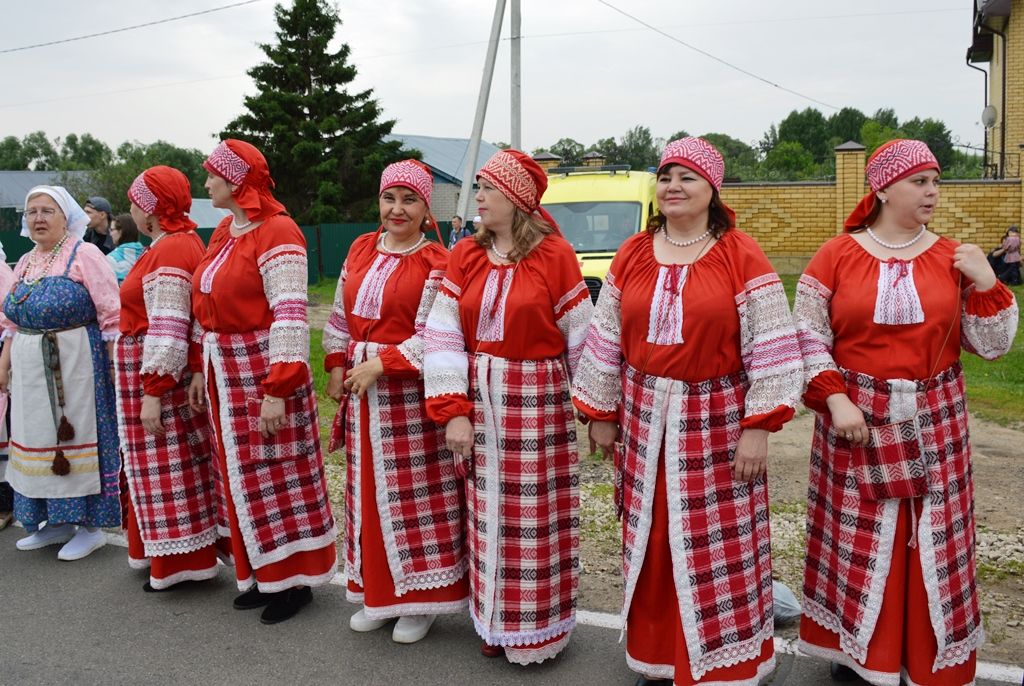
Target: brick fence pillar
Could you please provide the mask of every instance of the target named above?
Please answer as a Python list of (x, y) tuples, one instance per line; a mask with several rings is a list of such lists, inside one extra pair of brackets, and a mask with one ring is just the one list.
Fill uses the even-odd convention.
[(865, 159), (865, 146), (853, 141), (849, 141), (835, 147), (836, 159), (835, 165), (836, 173), (836, 232), (841, 234), (844, 221), (866, 192), (866, 185), (864, 173)]

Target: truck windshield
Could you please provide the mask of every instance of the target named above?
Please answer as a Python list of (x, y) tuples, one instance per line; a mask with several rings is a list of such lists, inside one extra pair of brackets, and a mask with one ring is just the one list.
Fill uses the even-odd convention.
[(573, 202), (546, 204), (542, 205), (558, 223), (565, 237), (578, 253), (597, 252), (614, 252), (629, 237), (640, 230), (641, 204), (637, 202)]

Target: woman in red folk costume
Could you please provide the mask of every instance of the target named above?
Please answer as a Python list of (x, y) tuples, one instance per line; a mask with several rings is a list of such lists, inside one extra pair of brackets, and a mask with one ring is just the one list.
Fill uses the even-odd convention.
[(354, 631), (373, 631), (398, 616), (392, 638), (401, 644), (423, 639), (437, 614), (458, 612), (466, 607), (468, 594), (467, 565), (462, 536), (463, 493), (450, 454), (445, 448), (443, 429), (427, 419), (422, 380), (424, 327), (447, 263), (448, 253), (440, 244), (428, 241), (423, 231), (436, 226), (429, 209), (433, 181), (430, 171), (417, 161), (407, 160), (387, 166), (382, 175), (379, 198), (381, 229), (356, 239), (341, 270), (332, 314), (324, 330), (325, 368), (331, 374), (327, 394), (341, 402), (331, 442), (348, 444), (348, 483), (345, 515), (348, 599), (363, 606), (349, 621)]
[(1019, 315), (1013, 295), (997, 280), (981, 249), (932, 234), (927, 228), (939, 198), (939, 164), (924, 142), (898, 139), (879, 148), (868, 161), (866, 171), (870, 190), (845, 223), (846, 233), (827, 242), (814, 257), (798, 283), (795, 312), (808, 385), (804, 401), (816, 414), (808, 493), (807, 539), (801, 650), (831, 660), (834, 676), (854, 678), (851, 669), (872, 684), (921, 684), (958, 685), (974, 683), (976, 649), (983, 638), (976, 588), (973, 489), (963, 374), (959, 359), (962, 348), (991, 360), (1009, 351)]
[(526, 664), (551, 658), (566, 646), (575, 623), (579, 568), (578, 450), (569, 387), (593, 308), (572, 247), (557, 232), (557, 225), (539, 205), (548, 181), (543, 170), (523, 152), (509, 150), (496, 153), (478, 173), (479, 191), (476, 197), (483, 226), (472, 240), (458, 241), (449, 258), (448, 268), (428, 319), (424, 371), (428, 413), (433, 420), (446, 426), (446, 443), (454, 454), (460, 474), (466, 474), (471, 598), (470, 610), (486, 656), (504, 653), (510, 662)]
[(774, 669), (772, 592), (767, 481), (768, 436), (792, 418), (802, 385), (802, 363), (783, 285), (758, 245), (735, 227), (735, 215), (719, 198), (725, 163), (716, 149), (701, 138), (684, 138), (667, 144), (657, 172), (658, 228), (630, 237), (617, 252), (598, 301), (574, 387), (576, 408), (590, 419), (591, 439), (608, 454), (615, 450), (617, 504), (623, 515), (624, 624), (627, 636), (627, 664), (642, 675), (637, 683), (713, 684), (757, 684)]
[(217, 575), (216, 508), (207, 415), (190, 409), (186, 397), (192, 374), (201, 370), (201, 356), (197, 345), (190, 345), (192, 276), (206, 249), (187, 214), (191, 206), (191, 190), (187, 176), (170, 167), (158, 166), (139, 174), (128, 191), (131, 212), (140, 232), (152, 240), (121, 286), (120, 334), (115, 349), (118, 415), (130, 501), (126, 526), (129, 544), (129, 564), (134, 568), (150, 568), (150, 580), (143, 586), (146, 591), (161, 591), (181, 582), (210, 579)]
[(336, 528), (329, 502), (320, 446), (316, 401), (311, 382), (307, 312), (307, 264), (305, 240), (297, 225), (270, 193), (273, 184), (264, 155), (248, 143), (231, 139), (222, 142), (203, 164), (209, 173), (205, 184), (214, 205), (232, 211), (216, 228), (193, 282), (193, 307), (204, 354), (203, 373), (194, 375), (189, 398), (199, 407), (206, 400), (217, 439), (217, 465), (225, 496), (232, 549), (239, 589), (245, 592), (234, 600), (235, 609), (265, 607), (260, 620), (273, 624), (291, 617), (313, 598), (309, 586), (327, 584), (336, 572)]

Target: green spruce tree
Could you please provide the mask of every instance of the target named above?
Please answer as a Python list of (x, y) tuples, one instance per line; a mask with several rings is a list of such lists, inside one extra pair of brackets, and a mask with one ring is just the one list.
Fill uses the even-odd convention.
[(329, 45), (342, 21), (335, 9), (324, 0), (295, 0), (290, 9), (276, 4), (277, 44), (260, 46), (269, 60), (250, 69), (259, 93), (245, 98), (246, 112), (229, 123), (220, 136), (243, 139), (257, 146), (266, 157), (277, 186), (275, 193), (299, 223), (325, 223), (365, 219), (375, 202), (380, 172), (388, 164), (411, 154), (401, 151), (400, 141), (383, 142), (396, 121), (380, 119), (382, 111), (371, 89), (351, 93), (348, 88), (358, 71), (349, 61), (350, 49), (346, 43), (331, 52)]

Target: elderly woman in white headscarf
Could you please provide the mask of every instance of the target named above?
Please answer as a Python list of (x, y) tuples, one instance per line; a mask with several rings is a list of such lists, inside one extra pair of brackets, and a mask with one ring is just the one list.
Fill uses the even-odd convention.
[(20, 259), (14, 270), (15, 282), (3, 300), (3, 336), (5, 343), (0, 359), (0, 391), (9, 391), (11, 402), (10, 458), (6, 476), (14, 490), (14, 515), (30, 533), (16, 543), (19, 550), (33, 550), (60, 543), (59, 560), (83, 559), (106, 542), (100, 527), (120, 527), (119, 474), (120, 466), (113, 381), (111, 373), (111, 346), (118, 333), (120, 305), (116, 277), (100, 249), (81, 240), (88, 220), (84, 212), (62, 186), (36, 186), (26, 196), (22, 234), (35, 242), (35, 247)]

